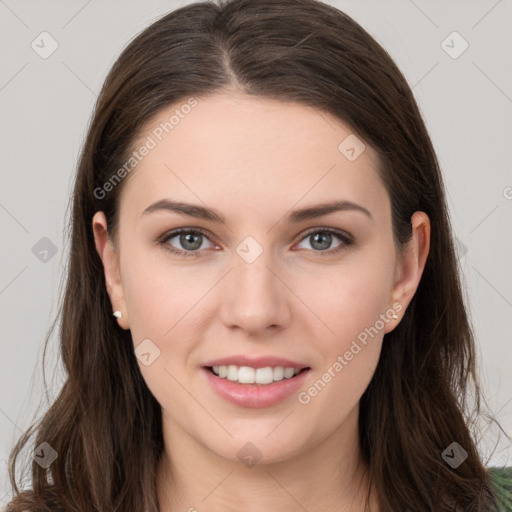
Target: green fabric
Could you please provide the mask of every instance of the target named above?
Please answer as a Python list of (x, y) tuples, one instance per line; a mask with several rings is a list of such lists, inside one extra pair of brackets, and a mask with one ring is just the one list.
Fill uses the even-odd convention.
[(498, 502), (498, 512), (512, 512), (512, 467), (498, 468), (497, 466), (488, 468), (491, 480)]

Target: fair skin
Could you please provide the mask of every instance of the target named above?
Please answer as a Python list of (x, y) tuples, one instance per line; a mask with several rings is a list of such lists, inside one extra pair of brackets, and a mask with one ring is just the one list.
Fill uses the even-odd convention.
[[(96, 212), (92, 224), (97, 250), (104, 264), (106, 285), (114, 310), (122, 311), (119, 328), (130, 329), (135, 347), (148, 338), (161, 352), (149, 366), (138, 363), (146, 384), (161, 405), (165, 447), (156, 482), (161, 511), (257, 512), (292, 511), (363, 511), (367, 486), (357, 435), (359, 401), (376, 370), (384, 335), (398, 325), (418, 286), (429, 249), (430, 225), (427, 215), (416, 211), (411, 220), (414, 235), (402, 254), (392, 240), (390, 199), (376, 171), (379, 159), (370, 145), (352, 162), (337, 147), (353, 131), (337, 118), (302, 105), (282, 103), (234, 93), (206, 97), (140, 162), (123, 187), (120, 202), (119, 230), (115, 241), (106, 236), (107, 224), (103, 212)], [(233, 404), (217, 394), (205, 381), (202, 366), (206, 361), (235, 354), (282, 357), (302, 362), (311, 369), (299, 391), (308, 391), (359, 336), (396, 304), (397, 319), (387, 314), (383, 328), (306, 404), (299, 401), (297, 392), (269, 407), (251, 408)], [(201, 219), (162, 209), (143, 214), (145, 208), (164, 198), (215, 209), (226, 222)], [(348, 200), (367, 209), (370, 215), (354, 208), (292, 223), (284, 219), (291, 211), (335, 200)], [(161, 236), (177, 228), (202, 229), (206, 235), (196, 234), (197, 257), (173, 255), (164, 246), (194, 253), (175, 235), (159, 245)], [(257, 241), (263, 252), (250, 264), (235, 250), (248, 235)], [(312, 235), (323, 232), (321, 228), (330, 228), (352, 236), (350, 246), (334, 234), (330, 244), (320, 245)], [(250, 441), (262, 456), (252, 467), (242, 463), (236, 453)], [(156, 114), (139, 138), (141, 142), (178, 107), (174, 105)], [(376, 496), (372, 494), (372, 510), (377, 510)]]

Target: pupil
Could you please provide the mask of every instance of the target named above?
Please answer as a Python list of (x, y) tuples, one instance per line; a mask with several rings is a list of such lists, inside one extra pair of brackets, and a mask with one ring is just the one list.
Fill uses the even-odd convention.
[[(326, 249), (329, 248), (331, 235), (328, 233), (322, 233), (320, 234), (318, 233), (313, 236), (315, 243), (320, 239), (320, 244), (322, 249)], [(322, 245), (322, 238), (324, 239), (324, 243)]]
[(187, 244), (192, 243), (190, 244), (194, 245), (193, 239), (199, 237), (191, 233), (189, 233), (185, 235), (182, 235), (182, 239), (181, 241), (183, 246), (186, 247), (191, 250), (196, 250), (199, 246), (200, 248), (200, 242), (198, 246), (196, 240), (196, 247), (187, 247)]

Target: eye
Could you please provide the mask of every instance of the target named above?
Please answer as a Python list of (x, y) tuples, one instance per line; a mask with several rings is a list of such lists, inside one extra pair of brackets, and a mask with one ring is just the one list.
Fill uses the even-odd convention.
[[(205, 233), (196, 229), (177, 229), (163, 236), (159, 241), (163, 245), (165, 249), (174, 254), (182, 256), (198, 256), (201, 250), (206, 248), (202, 247), (204, 240), (209, 240)], [(174, 244), (178, 244), (178, 248), (170, 242), (176, 239)]]
[[(301, 241), (310, 240), (310, 246), (312, 250), (322, 256), (325, 255), (331, 255), (340, 252), (353, 243), (353, 241), (350, 236), (342, 232), (328, 228), (316, 228), (307, 234)], [(333, 237), (337, 238), (341, 241), (332, 249), (329, 249), (333, 241)]]
[[(173, 254), (181, 256), (199, 256), (202, 250), (213, 247), (203, 247), (203, 242), (209, 239), (207, 235), (202, 231), (198, 229), (182, 228), (170, 232), (162, 236), (159, 242), (165, 249)], [(321, 256), (335, 254), (342, 251), (353, 243), (352, 237), (342, 232), (328, 228), (316, 228), (308, 233), (302, 238), (301, 243), (306, 240), (311, 240), (309, 249)], [(339, 243), (333, 248), (329, 249), (333, 241), (333, 237), (338, 239)]]

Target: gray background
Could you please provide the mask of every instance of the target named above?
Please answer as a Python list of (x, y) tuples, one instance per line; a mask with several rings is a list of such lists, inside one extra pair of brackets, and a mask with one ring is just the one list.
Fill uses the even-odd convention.
[[(111, 65), (127, 42), (157, 17), (189, 2), (112, 0), (106, 1), (0, 0), (0, 103), (1, 115), (0, 208), (1, 254), (0, 276), (1, 346), (0, 371), (0, 507), (7, 501), (6, 459), (13, 444), (35, 414), (41, 415), (64, 381), (55, 336), (51, 340), (47, 376), (50, 394), (43, 396), (41, 362), (44, 337), (56, 313), (61, 279), (68, 249), (64, 229), (73, 173), (96, 96)], [(510, 333), (512, 329), (512, 239), (510, 235), (512, 203), (512, 62), (511, 0), (450, 1), (403, 0), (385, 1), (329, 1), (356, 19), (389, 51), (413, 88), (434, 143), (443, 170), (453, 224), (458, 241), (472, 319), (477, 337), (481, 376), (488, 403), (507, 433), (512, 436), (512, 342)], [(503, 437), (488, 465), (512, 464), (510, 443)], [(497, 443), (496, 427), (486, 430), (480, 449), (486, 458)], [(39, 35), (46, 30), (59, 45), (54, 53), (44, 59), (31, 46), (33, 40), (39, 52), (51, 50), (51, 39)], [(465, 41), (470, 45), (459, 57)], [(451, 35), (456, 30), (462, 37)]]

